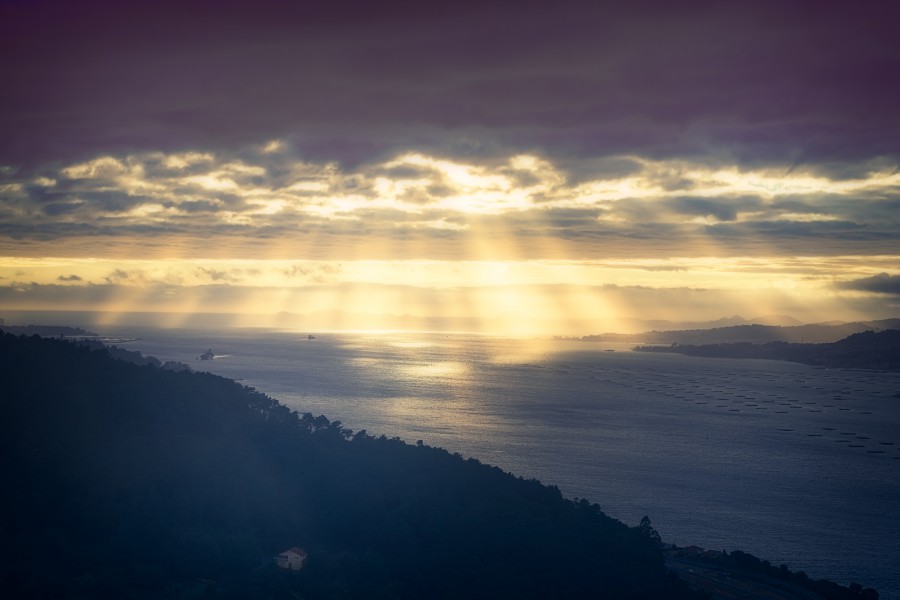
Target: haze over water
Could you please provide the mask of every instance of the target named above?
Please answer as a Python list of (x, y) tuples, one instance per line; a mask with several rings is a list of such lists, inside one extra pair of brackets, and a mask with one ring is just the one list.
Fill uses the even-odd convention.
[[(566, 497), (584, 497), (599, 504), (607, 514), (634, 526), (646, 513), (666, 541), (715, 549), (744, 550), (771, 562), (846, 584), (855, 581), (878, 589), (882, 598), (900, 598), (900, 548), (900, 520), (895, 509), (900, 488), (900, 374), (815, 368), (786, 362), (715, 359), (629, 352), (629, 346), (546, 340), (535, 341), (448, 334), (322, 334), (312, 341), (303, 334), (256, 330), (217, 332), (178, 330), (120, 331), (141, 338), (123, 346), (239, 380), (302, 412), (322, 414), (354, 430), (442, 447), (559, 488)], [(209, 346), (218, 358), (201, 362), (196, 357)]]

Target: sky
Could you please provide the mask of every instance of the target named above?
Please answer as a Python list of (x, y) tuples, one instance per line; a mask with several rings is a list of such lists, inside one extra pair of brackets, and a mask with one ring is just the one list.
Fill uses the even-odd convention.
[(628, 329), (631, 319), (710, 320), (728, 316), (788, 315), (806, 322), (900, 317), (900, 40), (896, 2), (762, 1), (509, 2), (315, 1), (96, 1), (0, 0), (0, 311), (104, 311), (107, 323), (126, 322), (130, 313), (160, 313), (163, 325), (187, 325), (195, 313), (223, 313), (232, 325), (378, 329), (406, 325), (512, 334), (585, 334)]

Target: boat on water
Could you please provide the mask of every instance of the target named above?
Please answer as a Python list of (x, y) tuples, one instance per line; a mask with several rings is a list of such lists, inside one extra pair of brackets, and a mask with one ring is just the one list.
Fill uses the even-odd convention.
[(215, 355), (212, 349), (208, 349), (201, 354), (197, 357), (201, 360), (211, 360), (215, 358)]

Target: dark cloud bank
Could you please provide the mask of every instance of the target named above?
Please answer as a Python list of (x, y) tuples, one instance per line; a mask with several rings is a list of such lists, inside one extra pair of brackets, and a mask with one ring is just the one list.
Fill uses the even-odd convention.
[(312, 160), (337, 160), (348, 165), (369, 162), (410, 147), (439, 154), (486, 158), (514, 150), (551, 154), (561, 159), (637, 154), (660, 158), (688, 156), (750, 164), (814, 164), (845, 177), (849, 163), (900, 155), (900, 43), (896, 31), (897, 3), (888, 2), (616, 2), (539, 2), (281, 2), (270, 0), (258, 2), (70, 2), (38, 0), (0, 4), (0, 164), (19, 166), (77, 160), (107, 152), (209, 148), (222, 153), (276, 137), (287, 139), (297, 153)]
[(842, 289), (861, 291), (900, 297), (900, 276), (894, 276), (886, 273), (882, 273), (877, 275), (852, 281), (841, 283), (838, 287)]

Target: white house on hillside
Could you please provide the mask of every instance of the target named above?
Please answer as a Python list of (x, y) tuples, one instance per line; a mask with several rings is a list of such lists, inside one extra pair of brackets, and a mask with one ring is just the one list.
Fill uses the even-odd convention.
[(306, 551), (297, 547), (291, 547), (278, 555), (275, 559), (276, 565), (283, 569), (294, 571), (302, 569), (308, 556)]

